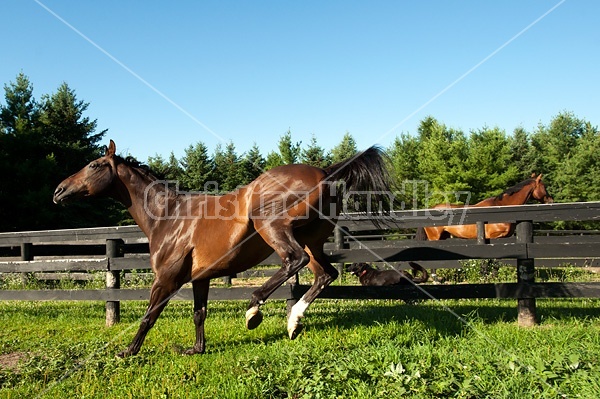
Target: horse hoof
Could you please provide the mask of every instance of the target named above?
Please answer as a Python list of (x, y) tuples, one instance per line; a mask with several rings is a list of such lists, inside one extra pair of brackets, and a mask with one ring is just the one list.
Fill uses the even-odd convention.
[(288, 328), (288, 332), (290, 340), (293, 340), (299, 335), (303, 328), (303, 326), (301, 323), (297, 323), (295, 326), (289, 329)]
[(129, 354), (128, 350), (123, 350), (115, 355), (116, 358), (120, 358), (122, 359), (127, 357), (131, 354)]
[(203, 354), (204, 352), (203, 348), (202, 350), (191, 348), (189, 349), (184, 351), (183, 354), (184, 355), (188, 355)]
[(251, 330), (256, 328), (257, 327), (261, 324), (263, 318), (262, 314), (258, 308), (259, 307), (254, 307), (247, 310), (246, 315), (246, 325), (247, 329)]

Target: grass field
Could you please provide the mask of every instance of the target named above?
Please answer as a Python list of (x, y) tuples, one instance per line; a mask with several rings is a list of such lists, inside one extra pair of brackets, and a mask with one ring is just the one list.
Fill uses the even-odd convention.
[(133, 336), (147, 304), (139, 302), (122, 302), (122, 323), (109, 329), (104, 326), (104, 304), (99, 302), (0, 302), (0, 398), (386, 398), (441, 398), (513, 398), (600, 397), (600, 300), (575, 299), (571, 300), (538, 300), (539, 326), (525, 329), (516, 327), (516, 301), (485, 300), (429, 301), (410, 306), (397, 301), (349, 301), (317, 300), (307, 313), (304, 332), (293, 342), (287, 338), (285, 328), (285, 302), (273, 301), (263, 307), (265, 318), (260, 328), (248, 332), (244, 327), (245, 301), (210, 302), (207, 326), (207, 353), (201, 356), (184, 356), (179, 353), (194, 342), (190, 302), (172, 302), (166, 309), (137, 356), (119, 360), (113, 355), (125, 347)]

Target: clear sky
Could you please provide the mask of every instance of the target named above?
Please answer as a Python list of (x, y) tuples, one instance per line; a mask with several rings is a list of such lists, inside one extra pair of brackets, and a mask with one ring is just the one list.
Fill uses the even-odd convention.
[(128, 1), (2, 0), (0, 30), (2, 39), (1, 82), (7, 84), (22, 70), (34, 85), (34, 97), (53, 92), (64, 81), (90, 106), (87, 115), (98, 120), (98, 129), (109, 129), (106, 139), (115, 139), (119, 153), (131, 154), (144, 161), (153, 154), (182, 156), (185, 147), (202, 140), (212, 152), (217, 144), (232, 141), (240, 155), (256, 142), (264, 155), (275, 148), (280, 136), (290, 129), (294, 140), (307, 144), (314, 133), (320, 145), (328, 149), (339, 143), (344, 133), (350, 131), (361, 149), (377, 143), (387, 147), (400, 132), (415, 133), (420, 120), (430, 114), (448, 126), (466, 131), (495, 125), (510, 133), (519, 125), (530, 131), (565, 109), (597, 126), (600, 122), (600, 0), (416, 1)]

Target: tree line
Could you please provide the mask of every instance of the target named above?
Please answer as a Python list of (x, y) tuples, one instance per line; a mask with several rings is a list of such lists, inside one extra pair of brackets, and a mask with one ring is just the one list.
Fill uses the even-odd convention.
[[(511, 134), (497, 127), (485, 127), (467, 132), (448, 127), (430, 115), (419, 122), (417, 132), (399, 134), (387, 149), (392, 176), (397, 186), (399, 199), (407, 209), (432, 206), (447, 199), (446, 193), (471, 193), (470, 204), (494, 195), (536, 173), (541, 173), (548, 190), (557, 202), (600, 200), (600, 135), (597, 127), (570, 112), (564, 111), (553, 117), (548, 124), (540, 123), (532, 132), (518, 126)], [(79, 201), (60, 208), (52, 203), (52, 191), (60, 181), (103, 153), (104, 147), (101, 143), (108, 130), (98, 130), (98, 121), (85, 115), (90, 104), (77, 98), (75, 91), (63, 82), (54, 93), (43, 95), (39, 101), (34, 98), (32, 82), (21, 72), (14, 81), (5, 85), (4, 102), (0, 104), (0, 231), (12, 231), (101, 226), (131, 223), (128, 213), (112, 200)], [(352, 135), (347, 132), (333, 149), (327, 150), (319, 145), (315, 136), (306, 144), (294, 141), (291, 131), (286, 131), (279, 139), (277, 149), (264, 155), (256, 144), (246, 152), (239, 153), (233, 142), (217, 145), (212, 154), (203, 142), (192, 143), (186, 148), (182, 157), (178, 159), (172, 152), (166, 157), (159, 154), (149, 157), (146, 163), (158, 176), (178, 182), (180, 190), (220, 193), (230, 191), (251, 181), (264, 171), (279, 165), (301, 163), (325, 167), (354, 155), (359, 150)], [(451, 200), (461, 201), (465, 198), (450, 196)]]

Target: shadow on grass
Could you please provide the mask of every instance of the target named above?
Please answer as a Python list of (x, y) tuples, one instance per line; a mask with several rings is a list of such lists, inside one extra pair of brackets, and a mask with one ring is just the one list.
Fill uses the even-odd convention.
[[(416, 321), (443, 336), (453, 336), (460, 335), (466, 326), (466, 322), (476, 322), (490, 325), (500, 323), (517, 324), (517, 301), (503, 301), (492, 305), (483, 301), (480, 306), (471, 304), (425, 304), (407, 305), (398, 300), (396, 304), (358, 304), (356, 308), (352, 309), (345, 305), (343, 309), (334, 308), (318, 310), (319, 317), (312, 317), (310, 309), (307, 313), (308, 318), (306, 323), (310, 328), (326, 330), (334, 327), (343, 330), (350, 330), (358, 326), (373, 326), (392, 322), (409, 323)], [(571, 320), (600, 319), (600, 307), (583, 307), (577, 304), (570, 305), (562, 303), (553, 304), (551, 300), (538, 300), (537, 314), (543, 326), (545, 320), (557, 320), (567, 322)]]

